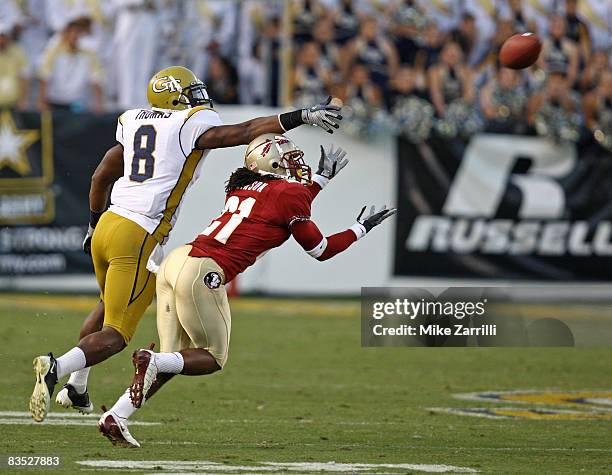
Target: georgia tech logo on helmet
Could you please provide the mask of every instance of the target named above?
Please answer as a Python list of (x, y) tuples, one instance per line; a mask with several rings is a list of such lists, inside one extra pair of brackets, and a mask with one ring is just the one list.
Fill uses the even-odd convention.
[(164, 91), (175, 92), (181, 92), (180, 79), (177, 79), (172, 76), (163, 76), (154, 81), (152, 88), (154, 92), (159, 93)]

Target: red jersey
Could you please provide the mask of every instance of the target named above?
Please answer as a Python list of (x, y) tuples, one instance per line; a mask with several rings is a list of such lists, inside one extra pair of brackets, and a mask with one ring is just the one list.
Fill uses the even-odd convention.
[(211, 257), (224, 271), (226, 284), (237, 275), (256, 262), (257, 258), (273, 248), (280, 246), (291, 236), (291, 228), (293, 224), (303, 221), (309, 221), (311, 216), (311, 204), (320, 188), (315, 184), (308, 187), (296, 182), (280, 179), (263, 182), (256, 182), (227, 194), (223, 213), (218, 217), (191, 243), (193, 247), (190, 256), (197, 257)]

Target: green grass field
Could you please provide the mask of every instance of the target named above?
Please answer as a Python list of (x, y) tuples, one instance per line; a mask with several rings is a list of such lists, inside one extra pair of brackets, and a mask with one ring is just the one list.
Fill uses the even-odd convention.
[[(463, 416), (434, 411), (429, 408), (527, 408), (521, 404), (467, 401), (455, 398), (453, 394), (492, 390), (502, 391), (536, 389), (581, 390), (611, 390), (612, 349), (360, 348), (358, 301), (239, 299), (232, 301), (233, 329), (229, 362), (222, 372), (206, 377), (177, 377), (136, 415), (134, 420), (162, 424), (134, 426), (130, 430), (144, 447), (130, 450), (113, 447), (98, 433), (94, 418), (58, 417), (72, 413), (52, 405), (53, 417), (38, 425), (23, 416), (33, 384), (31, 361), (35, 355), (51, 351), (60, 354), (74, 345), (81, 321), (96, 301), (91, 296), (0, 295), (1, 381), (0, 400), (1, 454), (61, 455), (64, 474), (94, 470), (110, 473), (146, 472), (235, 473), (306, 473), (329, 471), (363, 473), (417, 473), (421, 470), (442, 470), (445, 465), (487, 473), (610, 473), (612, 469), (612, 422), (603, 409), (594, 413), (591, 406), (556, 406), (588, 415), (575, 417), (543, 413), (542, 420), (527, 417), (496, 419)], [(157, 340), (153, 310), (149, 310), (129, 348), (92, 370), (89, 390), (95, 405), (111, 405), (132, 379), (131, 350)], [(167, 461), (141, 465), (141, 470), (124, 461)]]

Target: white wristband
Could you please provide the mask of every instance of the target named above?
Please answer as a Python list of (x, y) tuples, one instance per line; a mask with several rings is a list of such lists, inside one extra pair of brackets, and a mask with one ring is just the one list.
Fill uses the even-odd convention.
[(317, 174), (315, 174), (312, 178), (313, 182), (318, 184), (321, 188), (322, 189), (329, 183), (330, 179), (321, 175)]
[(308, 251), (306, 251), (310, 256), (316, 259), (318, 259), (324, 252), (327, 246), (327, 239), (324, 237), (320, 243), (312, 249)]
[(357, 222), (356, 223), (352, 225), (349, 229), (355, 233), (357, 240), (361, 239), (365, 236), (367, 232), (365, 227), (361, 224), (361, 223)]

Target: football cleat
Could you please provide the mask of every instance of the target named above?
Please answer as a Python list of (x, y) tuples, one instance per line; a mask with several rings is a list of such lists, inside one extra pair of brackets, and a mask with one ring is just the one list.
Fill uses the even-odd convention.
[(106, 437), (112, 444), (128, 448), (138, 448), (141, 446), (138, 442), (130, 433), (127, 427), (127, 423), (114, 413), (110, 411), (105, 411), (97, 424), (102, 435)]
[(88, 394), (87, 389), (81, 394), (79, 394), (72, 384), (67, 383), (59, 392), (56, 397), (56, 403), (66, 408), (72, 408), (83, 414), (88, 414), (93, 412), (93, 405)]
[(53, 393), (55, 385), (57, 384), (57, 363), (51, 352), (46, 356), (39, 356), (34, 359), (33, 363), (36, 380), (35, 386), (30, 400), (29, 407), (30, 412), (33, 418), (37, 422), (42, 422), (46, 417), (48, 413), (50, 404), (50, 399)]
[(130, 397), (132, 404), (135, 408), (140, 408), (145, 401), (145, 397), (156, 377), (158, 370), (155, 360), (155, 353), (149, 350), (141, 349), (135, 351), (132, 356), (132, 360), (135, 371), (133, 381), (130, 387)]

